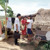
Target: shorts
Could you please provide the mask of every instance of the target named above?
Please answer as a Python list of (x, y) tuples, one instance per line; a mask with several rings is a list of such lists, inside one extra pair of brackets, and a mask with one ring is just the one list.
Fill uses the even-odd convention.
[(27, 32), (27, 34), (32, 34), (31, 28), (30, 30), (28, 27)]

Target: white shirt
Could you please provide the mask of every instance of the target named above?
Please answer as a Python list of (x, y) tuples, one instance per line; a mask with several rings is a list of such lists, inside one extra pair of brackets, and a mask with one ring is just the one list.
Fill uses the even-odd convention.
[(15, 18), (14, 29), (15, 32), (17, 30), (16, 25), (17, 23), (18, 27), (18, 31), (20, 31), (20, 22), (18, 18)]
[(49, 42), (50, 40), (50, 32), (49, 30), (46, 34), (46, 37)]
[(33, 21), (34, 20), (27, 19), (27, 23), (28, 22), (30, 23), (27, 25), (28, 26), (26, 27), (31, 29)]
[(7, 25), (7, 29), (8, 28), (12, 29), (12, 24), (11, 17), (8, 17)]

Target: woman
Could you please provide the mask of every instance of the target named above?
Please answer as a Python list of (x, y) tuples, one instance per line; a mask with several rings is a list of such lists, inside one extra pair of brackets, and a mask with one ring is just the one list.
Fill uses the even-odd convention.
[(21, 21), (22, 33), (22, 38), (23, 40), (26, 35), (26, 20), (27, 22), (26, 17), (23, 17), (23, 19)]

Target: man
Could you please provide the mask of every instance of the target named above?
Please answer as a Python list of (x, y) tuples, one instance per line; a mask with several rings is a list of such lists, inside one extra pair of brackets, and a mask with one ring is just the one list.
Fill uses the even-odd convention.
[(17, 14), (16, 19), (15, 17), (14, 29), (14, 35), (15, 45), (18, 45), (18, 40), (20, 37), (19, 30), (20, 32), (20, 23), (19, 19), (21, 18), (21, 14)]
[(33, 20), (29, 18), (31, 18), (31, 16), (28, 16), (27, 23), (27, 28), (28, 40), (31, 41), (32, 33), (32, 26)]

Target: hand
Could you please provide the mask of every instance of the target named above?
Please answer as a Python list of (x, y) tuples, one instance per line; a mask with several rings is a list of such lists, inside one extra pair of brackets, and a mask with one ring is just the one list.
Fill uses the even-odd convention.
[(32, 27), (31, 30), (32, 32)]
[(18, 33), (18, 30), (17, 31)]

